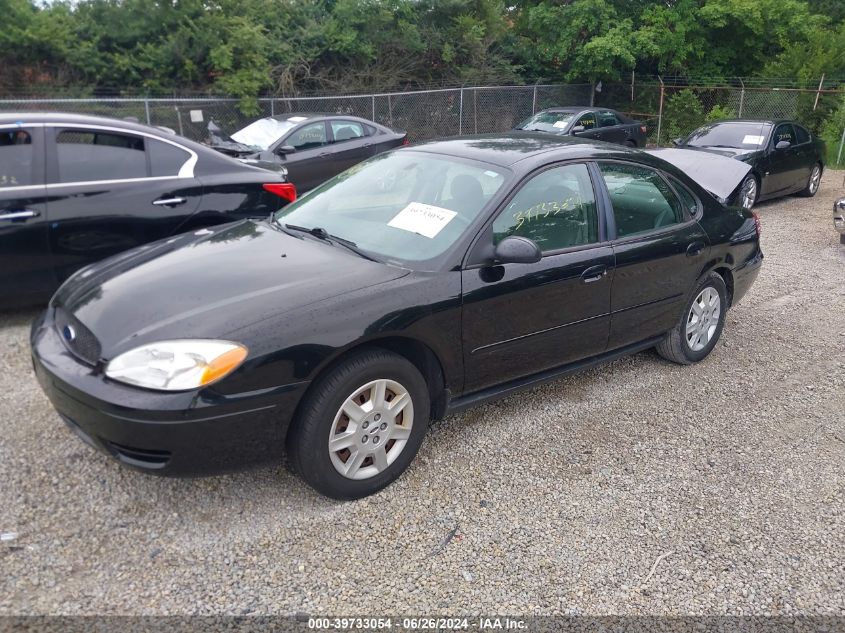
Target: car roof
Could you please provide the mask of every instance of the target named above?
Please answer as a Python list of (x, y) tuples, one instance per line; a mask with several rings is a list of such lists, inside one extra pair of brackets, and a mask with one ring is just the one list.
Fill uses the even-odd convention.
[(617, 156), (629, 155), (641, 162), (651, 162), (643, 152), (623, 146), (611, 145), (586, 139), (535, 132), (514, 131), (510, 133), (467, 136), (419, 143), (398, 151), (422, 151), (476, 160), (503, 167), (508, 167), (527, 159), (535, 158), (550, 152), (558, 152), (553, 160), (562, 160), (594, 157), (598, 154), (612, 153)]
[(544, 109), (540, 112), (578, 112), (583, 110), (594, 109), (602, 109), (609, 110), (609, 108), (596, 108), (592, 106), (561, 106), (557, 107), (552, 107)]
[(323, 113), (291, 112), (292, 113), (277, 114), (265, 118), (272, 118), (279, 121), (289, 120), (292, 118), (299, 118), (303, 121), (308, 120), (318, 120), (330, 118), (336, 119), (337, 118), (350, 119), (372, 123), (374, 122), (352, 114), (321, 112)]
[(125, 119), (101, 116), (60, 112), (13, 112), (11, 113), (0, 113), (0, 125), (18, 124), (22, 125), (45, 124), (80, 125), (97, 125), (134, 132), (141, 132), (165, 139), (170, 139), (186, 147), (199, 152), (204, 152), (210, 148), (178, 134), (172, 134), (160, 128)]
[(730, 123), (745, 124), (762, 124), (772, 125), (780, 123), (796, 123), (795, 121), (787, 119), (724, 119), (710, 122), (706, 125)]
[(102, 126), (129, 132), (141, 132), (162, 139), (169, 140), (196, 153), (200, 164), (207, 174), (235, 170), (245, 172), (264, 173), (266, 170), (240, 162), (207, 146), (177, 134), (172, 134), (157, 127), (117, 118), (82, 114), (58, 112), (13, 112), (11, 113), (0, 113), (0, 125), (18, 124), (22, 126), (43, 124), (78, 125)]
[(162, 135), (162, 130), (153, 126), (145, 125), (135, 121), (111, 117), (61, 112), (12, 112), (10, 113), (0, 113), (0, 125), (16, 124), (51, 123), (61, 123), (87, 125), (106, 125), (112, 127), (138, 131), (149, 132), (153, 131)]

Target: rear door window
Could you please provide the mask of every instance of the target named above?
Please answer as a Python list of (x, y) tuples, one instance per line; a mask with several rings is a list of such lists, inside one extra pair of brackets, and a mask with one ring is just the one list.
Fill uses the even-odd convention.
[(796, 135), (796, 144), (802, 144), (806, 143), (810, 141), (810, 135), (808, 131), (804, 128), (795, 124), (794, 128)]
[(58, 182), (65, 183), (146, 178), (148, 174), (144, 137), (95, 130), (75, 129), (63, 129), (56, 135), (56, 147), (58, 166)]
[(684, 219), (681, 204), (669, 185), (656, 171), (642, 166), (619, 163), (600, 163), (599, 166), (609, 192), (615, 220), (618, 238), (647, 233), (681, 223)]
[(0, 129), (0, 189), (7, 187), (26, 186), (35, 184), (34, 173), (34, 153), (32, 137), (28, 131), (18, 128), (12, 129)]
[(147, 145), (150, 158), (151, 176), (156, 177), (177, 176), (184, 165), (192, 156), (186, 151), (168, 143), (151, 139), (147, 139)]
[(608, 127), (620, 125), (621, 123), (616, 114), (610, 111), (598, 111), (599, 125), (601, 127)]
[(335, 143), (340, 143), (365, 136), (365, 131), (363, 126), (359, 123), (353, 121), (331, 120), (332, 134)]

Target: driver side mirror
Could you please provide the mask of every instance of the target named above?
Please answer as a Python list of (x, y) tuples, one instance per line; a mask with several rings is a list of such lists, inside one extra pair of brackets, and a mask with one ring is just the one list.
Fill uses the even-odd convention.
[(585, 126), (581, 125), (577, 125), (572, 128), (571, 133), (573, 134), (577, 134), (585, 131), (586, 130)]
[(778, 150), (783, 150), (788, 148), (791, 147), (791, 143), (789, 141), (785, 140), (781, 140), (775, 145), (775, 149)]
[(676, 147), (680, 147), (683, 143), (683, 139), (679, 137), (680, 138), (676, 138), (671, 141), (672, 145)]
[(539, 262), (542, 258), (542, 254), (538, 245), (533, 241), (525, 237), (512, 235), (503, 239), (496, 247), (494, 253), (494, 258), (497, 264), (516, 263), (534, 263)]
[(276, 151), (280, 154), (288, 154), (296, 152), (296, 148), (294, 146), (288, 145), (283, 145), (279, 147), (278, 147)]

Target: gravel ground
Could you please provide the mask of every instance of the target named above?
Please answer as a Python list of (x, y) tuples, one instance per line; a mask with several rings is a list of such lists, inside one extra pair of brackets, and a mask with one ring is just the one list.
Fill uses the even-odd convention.
[(693, 367), (672, 366), (649, 351), (444, 420), (433, 426), (411, 471), (386, 490), (361, 502), (339, 503), (319, 497), (280, 466), (207, 479), (177, 480), (150, 477), (125, 469), (82, 444), (56, 417), (31, 374), (27, 333), (33, 312), (0, 315), (0, 502), (0, 533), (17, 532), (16, 538), (0, 542), (0, 614), (268, 614), (301, 612), (344, 615), (509, 613), (516, 614), (845, 614), (845, 329), (845, 252), (831, 226), (831, 203), (843, 190), (843, 172), (828, 172), (815, 199), (792, 198), (760, 205), (766, 261), (754, 288), (730, 314), (722, 340), (707, 360)]

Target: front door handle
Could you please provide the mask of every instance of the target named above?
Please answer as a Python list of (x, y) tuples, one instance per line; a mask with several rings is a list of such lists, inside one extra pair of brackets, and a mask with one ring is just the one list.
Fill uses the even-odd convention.
[(153, 201), (153, 205), (161, 206), (165, 206), (172, 207), (184, 204), (187, 202), (187, 198), (177, 197), (173, 197), (171, 198), (164, 198)]
[(583, 283), (592, 283), (601, 280), (607, 273), (607, 267), (604, 265), (597, 265), (588, 268), (582, 273), (581, 277)]
[(690, 257), (695, 257), (702, 253), (706, 245), (703, 241), (697, 241), (688, 245), (686, 251), (686, 255)]
[(0, 221), (6, 221), (25, 220), (31, 218), (38, 217), (41, 213), (28, 209), (13, 211), (8, 213), (0, 214)]

